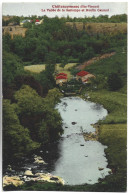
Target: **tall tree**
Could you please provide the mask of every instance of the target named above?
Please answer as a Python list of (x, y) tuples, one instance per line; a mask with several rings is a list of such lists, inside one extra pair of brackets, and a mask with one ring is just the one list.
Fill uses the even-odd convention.
[(16, 75), (20, 74), (24, 71), (23, 68), (23, 64), (19, 57), (11, 53), (9, 53), (5, 51), (3, 51), (3, 60), (2, 58), (3, 66), (3, 84), (7, 85), (11, 83), (14, 79)]

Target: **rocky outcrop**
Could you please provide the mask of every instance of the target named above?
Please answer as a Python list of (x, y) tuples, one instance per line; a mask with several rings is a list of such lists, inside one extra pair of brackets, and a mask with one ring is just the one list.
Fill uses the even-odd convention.
[(31, 170), (26, 170), (24, 174), (24, 175), (29, 176), (33, 176), (33, 174)]
[(52, 174), (48, 173), (47, 174), (43, 173), (36, 173), (35, 176), (38, 176), (31, 179), (34, 181), (45, 181), (55, 183), (59, 183), (64, 185), (64, 180), (58, 176), (53, 176)]
[(45, 181), (53, 183), (59, 183), (63, 185), (64, 185), (64, 180), (58, 176), (55, 176), (49, 173), (39, 173), (33, 174), (30, 170), (26, 170), (24, 174), (25, 175), (15, 176), (11, 176), (5, 175), (3, 178), (3, 187), (10, 185), (19, 186), (25, 183), (25, 182), (32, 181), (38, 181), (42, 182), (41, 181), (45, 182)]
[(34, 163), (41, 164), (46, 164), (44, 160), (43, 161), (42, 157), (35, 155), (34, 158), (35, 162), (34, 160)]
[(99, 125), (95, 124), (96, 125), (91, 125), (96, 129), (95, 132), (87, 133), (83, 133), (83, 134), (85, 141), (91, 141), (89, 140), (93, 141), (97, 141), (98, 139), (98, 137)]
[(3, 187), (10, 185), (13, 185), (17, 187), (18, 186), (24, 184), (24, 181), (21, 180), (19, 176), (10, 176), (12, 177), (5, 175), (3, 178)]

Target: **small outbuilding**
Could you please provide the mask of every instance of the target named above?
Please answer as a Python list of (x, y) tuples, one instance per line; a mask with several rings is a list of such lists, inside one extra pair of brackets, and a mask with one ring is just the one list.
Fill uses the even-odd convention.
[[(62, 86), (62, 84), (67, 82), (67, 75), (68, 74), (64, 75), (59, 74), (61, 75), (58, 74), (56, 78), (56, 84), (60, 84), (58, 85)], [(65, 74), (65, 73), (64, 72), (64, 74)]]
[(43, 23), (43, 18), (42, 20), (36, 19), (35, 21), (35, 25), (39, 25)]

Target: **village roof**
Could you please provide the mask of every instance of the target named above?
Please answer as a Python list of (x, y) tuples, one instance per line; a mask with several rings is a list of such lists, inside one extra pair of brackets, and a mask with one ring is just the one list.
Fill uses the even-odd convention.
[(56, 80), (61, 79), (67, 79), (67, 76), (59, 75), (61, 76), (57, 76), (56, 79)]
[(40, 20), (38, 19), (36, 19), (36, 22), (40, 22)]
[(23, 20), (22, 23), (25, 23), (31, 21), (27, 19), (25, 20)]
[(79, 71), (81, 72), (77, 73), (78, 76), (82, 76), (81, 77), (89, 74), (89, 72), (85, 71)]
[(62, 76), (67, 76), (67, 74), (65, 73), (61, 73), (57, 74), (57, 76), (64, 75)]

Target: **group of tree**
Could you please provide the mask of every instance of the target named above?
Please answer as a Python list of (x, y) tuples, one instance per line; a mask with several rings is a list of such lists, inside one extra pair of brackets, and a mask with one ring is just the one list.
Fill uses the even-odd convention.
[(55, 81), (53, 76), (54, 68), (54, 63), (53, 55), (49, 54), (46, 60), (46, 70), (38, 75), (34, 76), (24, 71), (23, 63), (21, 59), (16, 55), (10, 52), (3, 51), (3, 98), (4, 96), (3, 105), (3, 155), (5, 163), (12, 162), (14, 158), (18, 159), (29, 154), (42, 145), (44, 145), (56, 140), (59, 138), (62, 131), (62, 120), (60, 114), (54, 109), (55, 105), (63, 95), (60, 92), (55, 86)]
[(9, 17), (9, 19), (4, 19), (3, 17), (2, 22), (2, 26), (8, 26), (9, 23), (13, 23), (15, 25), (20, 25), (20, 17), (18, 16), (12, 16), (14, 17)]
[[(69, 14), (67, 17), (63, 17), (60, 19), (64, 22), (82, 22), (87, 23), (91, 22), (100, 23), (118, 23), (127, 22), (127, 14), (121, 14), (117, 15), (112, 15), (110, 18), (109, 15), (100, 15), (96, 17), (94, 16), (90, 17), (84, 16), (86, 17), (78, 17), (80, 18), (74, 17), (74, 18), (69, 16)], [(37, 15), (34, 15), (30, 16), (25, 16), (27, 17), (21, 16), (17, 16), (9, 17), (8, 21), (7, 18), (5, 21), (4, 16), (2, 20), (2, 25), (5, 26), (6, 26), (10, 23), (13, 22), (18, 25), (20, 24), (20, 21), (28, 19), (34, 21), (37, 19)], [(39, 20), (44, 19), (48, 18), (47, 17), (46, 15), (42, 16), (38, 16), (38, 18)], [(57, 15), (56, 17), (58, 17)]]
[(72, 18), (68, 16), (67, 16), (66, 20), (68, 21), (66, 22), (81, 22), (90, 23), (88, 22), (93, 23), (91, 22), (96, 23), (118, 23), (127, 22), (127, 14), (122, 14), (118, 15), (112, 15), (110, 18), (109, 15), (101, 15), (94, 17), (96, 16), (89, 17), (85, 16), (84, 18), (75, 18), (77, 17)]
[(20, 89), (14, 93), (14, 102), (8, 99), (3, 99), (3, 152), (5, 163), (8, 163), (9, 160), (13, 161), (13, 158), (18, 159), (29, 154), (42, 145), (42, 146), (58, 139), (63, 132), (62, 127), (62, 122), (60, 114), (54, 108), (55, 104), (59, 101), (60, 97), (62, 96), (58, 89), (53, 89), (49, 91), (47, 96), (44, 98), (38, 95), (36, 91), (27, 85), (23, 85)]
[[(3, 35), (3, 47), (6, 51), (11, 52), (19, 56), (24, 62), (28, 62), (28, 66), (30, 64), (44, 63), (48, 57), (48, 54), (52, 53), (52, 54), (56, 60), (56, 63), (61, 63), (63, 67), (66, 63), (73, 62), (82, 62), (91, 58), (98, 54), (103, 53), (109, 52), (113, 50), (112, 47), (116, 47), (120, 44), (122, 48), (123, 43), (126, 38), (126, 35), (119, 33), (117, 35), (101, 34), (94, 34), (93, 36), (89, 35), (86, 31), (76, 31), (78, 30), (65, 25), (64, 19), (56, 17), (52, 18), (44, 17), (44, 21), (43, 24), (36, 26), (31, 26), (27, 31), (25, 37), (15, 36), (12, 40), (9, 35)], [(117, 39), (117, 44), (116, 42)]]

